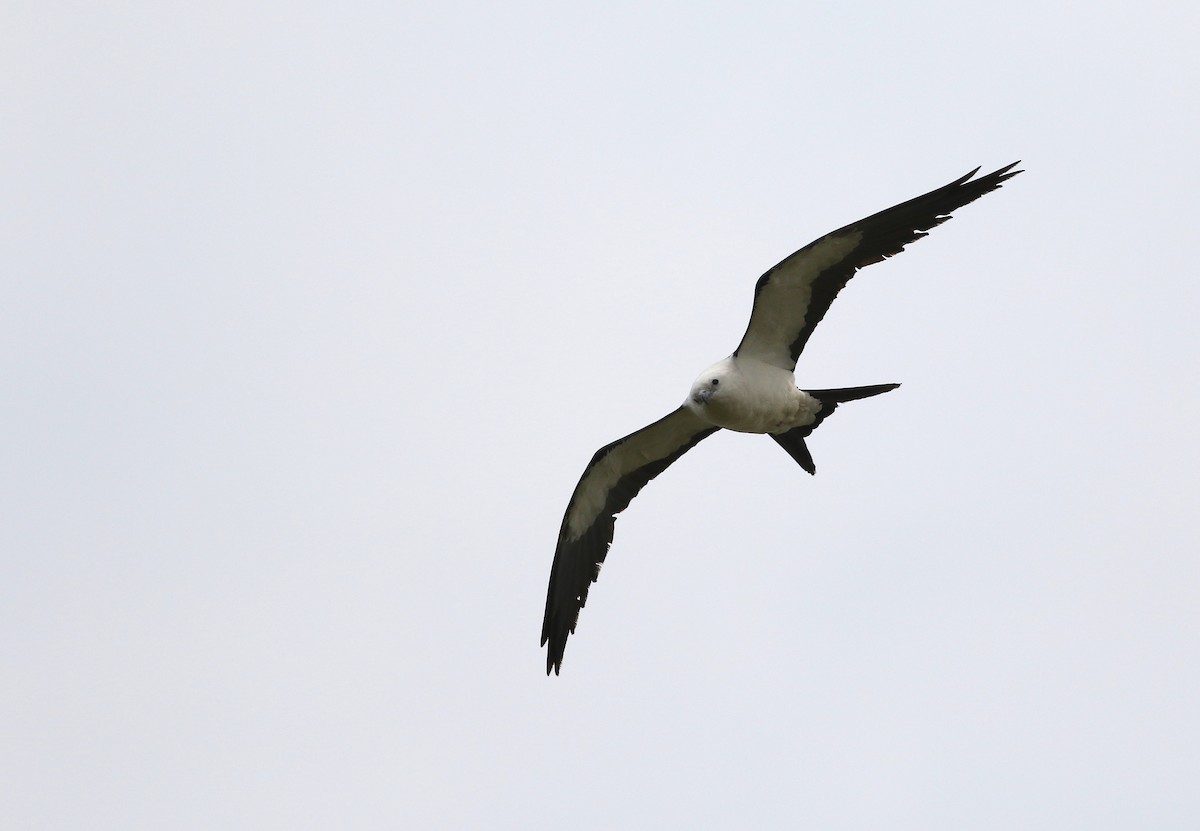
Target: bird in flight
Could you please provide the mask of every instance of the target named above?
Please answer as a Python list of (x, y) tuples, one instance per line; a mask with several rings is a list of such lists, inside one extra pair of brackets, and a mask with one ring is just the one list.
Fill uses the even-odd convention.
[(683, 404), (661, 419), (598, 450), (587, 465), (569, 501), (560, 530), (550, 576), (541, 640), (547, 646), (547, 673), (560, 671), (566, 644), (612, 542), (616, 517), (647, 483), (702, 440), (721, 429), (770, 435), (807, 473), (815, 474), (815, 465), (804, 440), (842, 403), (878, 395), (900, 386), (894, 383), (841, 389), (801, 390), (795, 385), (794, 367), (815, 327), (822, 320), (835, 297), (859, 269), (893, 256), (949, 218), (953, 211), (1000, 187), (1003, 182), (1019, 173), (1017, 162), (975, 179), (979, 168), (944, 186), (833, 231), (792, 254), (762, 275), (756, 284), (750, 321), (741, 342), (730, 356), (710, 366), (695, 380)]

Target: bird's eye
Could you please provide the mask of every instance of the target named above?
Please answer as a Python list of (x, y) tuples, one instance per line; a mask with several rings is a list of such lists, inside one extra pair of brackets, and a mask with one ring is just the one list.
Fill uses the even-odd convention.
[(711, 380), (711, 384), (714, 388), (715, 387), (719, 385), (719, 379), (713, 379)]

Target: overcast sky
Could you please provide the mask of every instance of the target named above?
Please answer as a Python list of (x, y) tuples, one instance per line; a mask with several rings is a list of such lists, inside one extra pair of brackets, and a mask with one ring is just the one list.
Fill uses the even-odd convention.
[[(409, 3), (8, 3), (1, 14), (0, 559), (0, 827), (16, 829), (779, 828), (850, 829), (1194, 829), (1200, 826), (1200, 409), (1197, 250), (1200, 126), (1195, 3)], [(819, 472), (811, 478), (766, 437), (721, 433), (652, 482), (624, 514), (559, 676), (546, 678), (538, 637), (553, 546), (568, 496), (594, 450), (677, 407), (697, 373), (737, 345), (760, 273), (818, 235), (983, 167), (1020, 160), (1026, 171), (890, 261), (863, 270), (832, 307), (797, 368), (801, 387), (904, 382), (896, 393), (844, 406), (809, 441)]]

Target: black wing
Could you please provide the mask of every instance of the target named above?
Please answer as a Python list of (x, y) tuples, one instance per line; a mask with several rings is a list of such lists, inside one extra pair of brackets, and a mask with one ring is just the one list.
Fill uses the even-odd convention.
[(1019, 161), (974, 180), (979, 168), (947, 185), (832, 232), (797, 251), (766, 272), (756, 284), (754, 303), (748, 328), (734, 355), (754, 358), (791, 371), (816, 325), (821, 321), (836, 296), (858, 269), (899, 253), (908, 244), (927, 235), (928, 231), (950, 218), (949, 213), (1000, 187), (1002, 182), (1023, 171), (1012, 170)]
[(701, 419), (684, 406), (661, 419), (597, 451), (577, 484), (564, 516), (550, 576), (541, 640), (542, 646), (548, 643), (547, 672), (559, 672), (568, 635), (574, 632), (580, 610), (585, 604), (590, 584), (595, 581), (613, 538), (616, 514), (623, 510), (645, 485), (700, 441), (719, 429)]

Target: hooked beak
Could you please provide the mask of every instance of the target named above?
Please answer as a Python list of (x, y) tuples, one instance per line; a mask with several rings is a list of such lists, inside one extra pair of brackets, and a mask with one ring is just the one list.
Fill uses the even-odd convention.
[(712, 390), (706, 387), (697, 391), (692, 397), (692, 401), (698, 405), (702, 406), (706, 405), (712, 396)]

